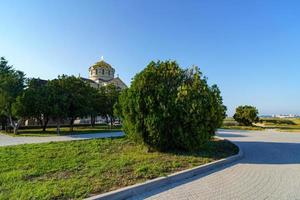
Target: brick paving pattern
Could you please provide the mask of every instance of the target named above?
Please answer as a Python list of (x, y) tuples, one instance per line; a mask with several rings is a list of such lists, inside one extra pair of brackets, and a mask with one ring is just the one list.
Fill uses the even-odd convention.
[(239, 199), (243, 200), (277, 199), (283, 200), (300, 199), (300, 133), (281, 133), (273, 131), (254, 132), (252, 131), (223, 131), (218, 132), (219, 136), (227, 138), (237, 144), (244, 151), (244, 158), (236, 162), (205, 174), (194, 177), (193, 178), (169, 185), (132, 198), (130, 199), (173, 200), (220, 199), (230, 200)]

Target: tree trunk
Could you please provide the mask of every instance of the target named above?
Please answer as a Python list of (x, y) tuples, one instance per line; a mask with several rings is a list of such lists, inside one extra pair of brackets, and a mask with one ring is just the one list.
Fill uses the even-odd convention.
[(105, 119), (108, 126), (107, 128), (109, 128), (110, 127), (108, 117), (109, 116), (105, 115)]
[(47, 131), (46, 130), (49, 119), (47, 116), (43, 121), (44, 121), (43, 124), (43, 132)]
[(15, 122), (13, 120), (11, 115), (9, 115), (9, 118), (10, 124), (13, 129), (13, 133), (16, 134), (17, 134), (17, 131)]
[(18, 135), (18, 130), (21, 125), (23, 121), (22, 117), (21, 119), (18, 120), (17, 124), (14, 123), (14, 128), (13, 126), (14, 134), (17, 135)]
[(110, 129), (112, 129), (113, 125), (113, 117), (110, 116)]
[(91, 126), (94, 127), (95, 125), (95, 116), (93, 115), (91, 115)]
[(38, 118), (39, 124), (42, 129), (43, 127), (43, 120), (40, 118)]
[(6, 129), (6, 122), (2, 121), (1, 124), (1, 130), (5, 131)]
[(71, 118), (70, 123), (70, 132), (73, 132), (73, 130), (74, 118)]
[(60, 119), (58, 119), (57, 122), (57, 135), (60, 135)]

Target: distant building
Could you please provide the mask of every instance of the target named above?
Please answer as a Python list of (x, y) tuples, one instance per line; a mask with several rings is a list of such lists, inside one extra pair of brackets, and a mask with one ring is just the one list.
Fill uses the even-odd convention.
[(122, 89), (127, 88), (126, 84), (117, 76), (116, 78), (115, 75), (115, 69), (109, 64), (104, 61), (103, 58), (101, 60), (90, 67), (89, 68), (89, 79), (84, 79), (84, 80), (89, 82), (90, 83), (92, 87), (98, 88), (109, 84), (113, 84), (119, 88), (120, 89)]
[(261, 115), (258, 117), (263, 118), (273, 118), (273, 116), (271, 115)]
[(293, 114), (276, 114), (271, 117), (278, 118), (299, 118), (300, 116)]

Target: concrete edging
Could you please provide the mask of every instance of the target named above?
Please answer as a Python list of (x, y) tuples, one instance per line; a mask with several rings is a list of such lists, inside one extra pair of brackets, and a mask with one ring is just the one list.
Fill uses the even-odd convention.
[[(126, 187), (118, 189), (117, 190), (86, 198), (86, 200), (113, 200), (126, 199), (155, 189), (175, 182), (184, 180), (192, 177), (198, 175), (205, 173), (225, 165), (229, 164), (242, 158), (244, 155), (240, 147), (235, 144), (239, 149), (239, 153), (235, 155), (219, 160), (206, 164), (189, 169), (174, 173), (165, 177), (161, 177), (141, 183)], [(224, 140), (226, 139), (216, 136), (216, 138)]]

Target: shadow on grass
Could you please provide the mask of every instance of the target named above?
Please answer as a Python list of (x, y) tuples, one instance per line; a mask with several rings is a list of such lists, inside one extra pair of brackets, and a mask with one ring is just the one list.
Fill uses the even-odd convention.
[(189, 156), (205, 158), (213, 159), (215, 160), (223, 158), (229, 156), (237, 154), (239, 150), (237, 146), (231, 142), (227, 140), (211, 140), (198, 149), (199, 150), (191, 151), (174, 150), (163, 152), (166, 153), (181, 156)]

